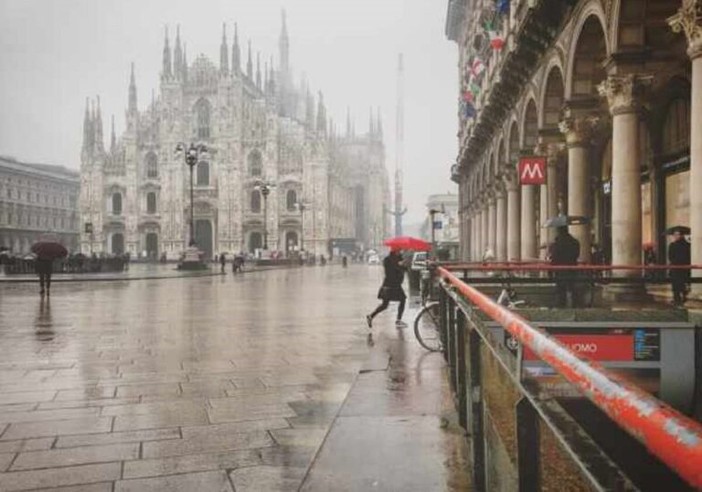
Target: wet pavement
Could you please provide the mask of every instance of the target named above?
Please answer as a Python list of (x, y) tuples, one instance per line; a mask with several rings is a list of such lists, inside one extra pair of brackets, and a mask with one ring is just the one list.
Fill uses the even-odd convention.
[(417, 345), (410, 328), (395, 330), (391, 312), (378, 316), (371, 348), (362, 316), (373, 307), (381, 272), (380, 268), (354, 265), (347, 269), (335, 266), (256, 272), (247, 275), (104, 282), (74, 282), (55, 285), (50, 299), (41, 299), (33, 283), (0, 284), (0, 485), (2, 491), (47, 489), (93, 491), (165, 491), (390, 490), (467, 490), (464, 438), (449, 423), (451, 403), (440, 354), (427, 354)]

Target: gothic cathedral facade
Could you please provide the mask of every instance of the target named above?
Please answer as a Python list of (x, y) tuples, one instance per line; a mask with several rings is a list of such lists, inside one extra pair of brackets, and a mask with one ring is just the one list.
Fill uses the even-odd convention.
[(172, 50), (166, 33), (159, 93), (144, 111), (138, 109), (134, 65), (131, 72), (125, 130), (119, 140), (115, 134), (113, 117), (109, 149), (103, 143), (103, 125), (99, 99), (86, 105), (82, 153), (80, 205), (82, 252), (154, 257), (178, 258), (190, 241), (191, 171), (177, 145), (204, 144), (207, 150), (192, 169), (193, 191), (193, 236), (198, 247), (209, 257), (221, 252), (254, 252), (267, 244), (269, 250), (289, 253), (303, 250), (318, 255), (330, 255), (337, 245), (355, 244), (358, 249), (379, 248), (388, 230), (389, 183), (386, 169), (381, 117), (371, 112), (368, 133), (357, 136), (349, 121), (344, 135), (339, 135), (332, 120), (328, 116), (321, 91), (315, 99), (305, 81), (295, 85), (289, 61), (289, 40), (284, 16), (279, 42), (279, 67), (252, 59), (250, 42), (245, 69), (241, 69), (241, 50), (236, 29), (230, 53), (225, 27), (220, 52), (219, 66), (201, 54), (190, 65), (178, 31)]

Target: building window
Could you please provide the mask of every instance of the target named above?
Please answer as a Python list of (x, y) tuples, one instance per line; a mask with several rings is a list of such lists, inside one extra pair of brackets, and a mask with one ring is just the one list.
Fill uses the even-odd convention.
[(254, 213), (260, 213), (261, 211), (261, 195), (259, 191), (257, 190), (253, 190), (251, 194), (251, 211)]
[(121, 193), (114, 193), (112, 196), (112, 213), (115, 215), (121, 215), (122, 211), (122, 198)]
[(687, 150), (690, 144), (690, 107), (687, 99), (678, 98), (672, 101), (667, 111), (663, 128), (662, 148), (664, 156), (677, 153)]
[(204, 161), (200, 161), (197, 166), (197, 180), (196, 182), (198, 186), (209, 186), (210, 177), (209, 174), (209, 163)]
[(146, 161), (146, 172), (147, 178), (158, 178), (158, 160), (156, 154), (150, 153), (146, 155), (145, 163)]
[(263, 173), (262, 162), (262, 158), (260, 152), (256, 150), (249, 154), (248, 161), (249, 175), (256, 177), (261, 176)]
[(197, 120), (196, 133), (198, 139), (210, 139), (210, 120), (211, 110), (210, 103), (205, 99), (199, 99), (195, 106), (196, 122)]
[(156, 196), (156, 192), (150, 192), (146, 194), (146, 199), (147, 213), (150, 214), (155, 214), (157, 210)]
[(297, 195), (295, 190), (288, 190), (286, 196), (286, 202), (287, 210), (290, 211), (295, 211), (297, 206)]

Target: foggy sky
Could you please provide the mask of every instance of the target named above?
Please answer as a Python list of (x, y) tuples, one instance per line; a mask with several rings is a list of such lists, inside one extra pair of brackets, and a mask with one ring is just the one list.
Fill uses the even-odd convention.
[(169, 25), (172, 48), (176, 25), (180, 23), (181, 39), (186, 43), (189, 63), (201, 52), (218, 64), (223, 21), (227, 23), (229, 45), (237, 21), (244, 65), (247, 39), (251, 39), (254, 53), (261, 51), (262, 62), (273, 56), (277, 62), (282, 7), (287, 11), (291, 63), (296, 83), (304, 72), (314, 92), (322, 90), (329, 113), (341, 130), (345, 130), (346, 108), (350, 107), (357, 134), (367, 132), (370, 107), (381, 107), (387, 156), (386, 165), (392, 182), (395, 158), (396, 59), (400, 51), (405, 57), (405, 202), (409, 209), (405, 224), (423, 220), (427, 195), (457, 190), (449, 178), (449, 169), (457, 154), (456, 127), (457, 82), (455, 45), (444, 38), (446, 0), (12, 0), (0, 1), (0, 153), (25, 161), (62, 165), (79, 169), (85, 97), (100, 95), (106, 142), (109, 146), (110, 116), (115, 115), (118, 138), (124, 128), (130, 62), (135, 62), (140, 111), (150, 103), (152, 90), (158, 91), (165, 25)]

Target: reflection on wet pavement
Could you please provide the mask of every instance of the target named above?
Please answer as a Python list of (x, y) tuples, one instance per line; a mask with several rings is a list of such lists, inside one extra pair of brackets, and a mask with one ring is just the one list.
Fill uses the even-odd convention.
[[(0, 339), (4, 352), (0, 365), (0, 490), (7, 491), (90, 484), (89, 491), (176, 490), (218, 490), (254, 491), (297, 490), (338, 414), (374, 417), (379, 411), (394, 419), (424, 411), (433, 420), (447, 398), (440, 360), (411, 349), (398, 354), (413, 370), (396, 372), (392, 385), (422, 386), (426, 399), (374, 391), (373, 387), (383, 375), (374, 371), (359, 375), (359, 369), (374, 366), (375, 352), (387, 350), (386, 331), (369, 338), (362, 316), (374, 305), (380, 269), (355, 266), (348, 269), (333, 267), (272, 271), (233, 276), (57, 285), (50, 298), (41, 299), (34, 284), (0, 284)], [(366, 429), (389, 446), (401, 445), (392, 429), (386, 433), (370, 420)], [(446, 441), (428, 420), (412, 427), (427, 430), (427, 446)], [(377, 322), (380, 331), (392, 328), (390, 316)], [(407, 330), (405, 347), (417, 345)], [(358, 377), (358, 392), (349, 392)]]

